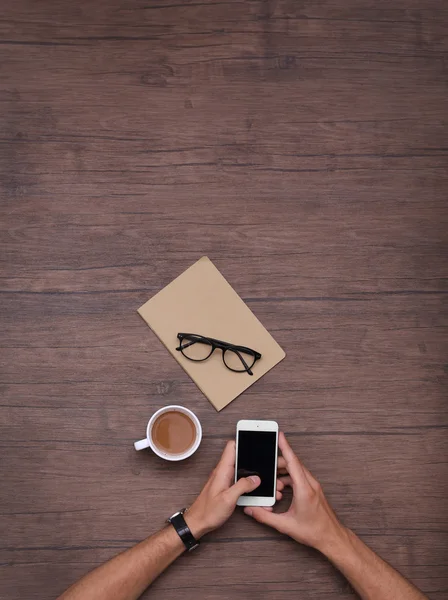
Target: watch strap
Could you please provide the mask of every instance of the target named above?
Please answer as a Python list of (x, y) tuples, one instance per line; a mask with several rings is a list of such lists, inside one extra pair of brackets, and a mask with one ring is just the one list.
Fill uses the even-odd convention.
[(195, 539), (186, 522), (183, 514), (185, 511), (185, 509), (170, 517), (168, 520), (174, 527), (185, 546), (188, 551), (195, 549), (200, 543)]

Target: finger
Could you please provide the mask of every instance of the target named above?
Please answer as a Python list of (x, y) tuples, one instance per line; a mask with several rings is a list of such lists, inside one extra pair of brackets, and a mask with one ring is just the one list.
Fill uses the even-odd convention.
[(286, 461), (284, 457), (283, 456), (279, 456), (278, 459), (277, 470), (278, 474), (288, 474), (287, 469)]
[(263, 509), (269, 512), (273, 512), (273, 507), (271, 506), (267, 506), (269, 507), (263, 507)]
[(247, 507), (243, 510), (246, 515), (250, 516), (259, 522), (267, 525), (276, 529), (278, 529), (281, 522), (281, 515), (275, 513), (270, 511), (266, 510), (266, 507)]
[(224, 450), (222, 454), (217, 468), (224, 465), (227, 466), (234, 467), (235, 463), (236, 447), (234, 440), (229, 440), (226, 445)]
[(286, 461), (288, 471), (291, 477), (294, 484), (300, 485), (304, 485), (309, 484), (302, 466), (298, 458), (292, 449), (287, 441), (283, 432), (280, 432), (279, 437), (279, 446)]
[(243, 494), (250, 492), (254, 490), (260, 485), (261, 481), (260, 477), (256, 476), (250, 476), (239, 479), (233, 486), (228, 489), (226, 493), (231, 497), (232, 501), (236, 504), (239, 497)]
[(220, 460), (215, 469), (215, 479), (222, 489), (227, 489), (232, 484), (234, 476), (235, 456), (235, 441), (232, 440), (227, 442), (226, 446), (221, 456)]
[[(290, 476), (282, 476), (281, 478), (276, 481), (279, 482), (283, 485), (283, 488), (280, 489), (283, 489), (287, 486), (292, 487), (292, 480)], [(277, 488), (279, 484), (277, 482)]]
[(281, 492), (277, 490), (276, 493), (276, 501), (280, 501), (282, 498), (282, 494)]
[(277, 479), (276, 485), (276, 489), (279, 491), (283, 491), (283, 490), (285, 486), (284, 482), (281, 479)]
[(283, 456), (279, 456), (278, 458), (278, 462), (277, 466), (278, 470), (282, 470), (286, 469), (287, 466), (285, 458)]

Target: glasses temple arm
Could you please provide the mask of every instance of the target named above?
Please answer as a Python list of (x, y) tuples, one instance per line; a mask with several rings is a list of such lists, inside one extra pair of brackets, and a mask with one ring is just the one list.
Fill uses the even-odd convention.
[(234, 349), (233, 351), (238, 355), (246, 370), (246, 371), (249, 375), (253, 375), (253, 373), (248, 365), (238, 350)]

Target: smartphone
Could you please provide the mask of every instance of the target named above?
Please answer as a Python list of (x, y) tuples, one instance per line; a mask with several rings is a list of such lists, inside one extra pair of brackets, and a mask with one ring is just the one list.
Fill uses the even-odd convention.
[(276, 499), (277, 461), (278, 449), (278, 425), (276, 421), (260, 420), (241, 420), (237, 423), (236, 442), (235, 482), (240, 478), (252, 475), (258, 475), (261, 479), (261, 483), (257, 489), (241, 496), (236, 503), (240, 506), (274, 506)]

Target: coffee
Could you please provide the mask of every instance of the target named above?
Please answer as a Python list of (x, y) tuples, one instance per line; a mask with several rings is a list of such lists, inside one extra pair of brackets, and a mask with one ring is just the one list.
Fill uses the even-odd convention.
[(187, 451), (194, 444), (196, 437), (196, 429), (195, 425), (188, 415), (177, 411), (169, 411), (160, 415), (154, 422), (151, 433), (151, 437), (154, 444), (161, 450), (170, 454), (181, 454)]

